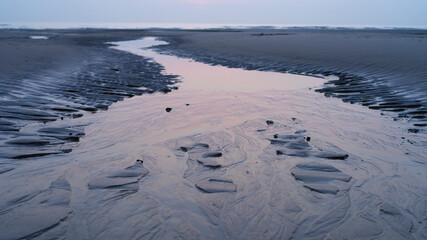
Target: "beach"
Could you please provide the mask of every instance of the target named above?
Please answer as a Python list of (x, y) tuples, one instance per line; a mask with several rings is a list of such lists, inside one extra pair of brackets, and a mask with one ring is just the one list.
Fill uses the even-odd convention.
[(52, 30), (0, 30), (0, 68), (0, 239), (308, 239), (423, 239), (427, 237), (427, 147), (426, 128), (427, 98), (427, 32), (423, 30), (270, 29), (222, 30)]
[(340, 81), (332, 81), (330, 85), (319, 91), (328, 96), (334, 96), (351, 103), (360, 103), (373, 109), (397, 112), (400, 117), (406, 118), (416, 126), (426, 127), (424, 116), (426, 109), (426, 86), (427, 71), (425, 67), (427, 61), (426, 54), (426, 30), (329, 30), (289, 29), (287, 30), (254, 30), (221, 32), (197, 31), (187, 32), (159, 33), (159, 35), (169, 37), (172, 44), (163, 48), (171, 51), (175, 54), (188, 57), (211, 64), (217, 64), (232, 67), (239, 67), (249, 69), (259, 69), (268, 71), (289, 72), (299, 74), (307, 74), (340, 75)]
[[(165, 76), (161, 74), (162, 67), (143, 58), (109, 48), (107, 42), (128, 39), (139, 38), (131, 31), (127, 34), (117, 31), (106, 33), (102, 31), (86, 31), (81, 33), (77, 31), (54, 32), (18, 31), (3, 31), (1, 47), (3, 53), (1, 57), (1, 109), (2, 121), (0, 127), (3, 133), (2, 139), (22, 136), (22, 141), (17, 141), (12, 145), (43, 146), (37, 150), (19, 148), (14, 151), (0, 149), (0, 157), (23, 159), (29, 157), (62, 153), (71, 149), (64, 147), (63, 143), (70, 142), (76, 142), (84, 133), (79, 129), (40, 129), (30, 132), (23, 132), (22, 127), (37, 122), (51, 122), (67, 118), (78, 118), (86, 114), (108, 109), (111, 104), (125, 98), (145, 93), (164, 92), (172, 91), (168, 85), (175, 81), (175, 76)], [(30, 37), (41, 35), (49, 39), (34, 39)], [(45, 140), (40, 136), (53, 137), (55, 141)], [(130, 62), (134, 65), (128, 66)]]

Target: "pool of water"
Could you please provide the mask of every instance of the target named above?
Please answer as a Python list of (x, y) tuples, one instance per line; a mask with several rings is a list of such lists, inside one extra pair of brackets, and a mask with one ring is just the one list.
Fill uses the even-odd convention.
[(273, 72), (252, 71), (235, 68), (228, 68), (220, 66), (214, 66), (174, 56), (160, 54), (149, 48), (153, 46), (167, 44), (167, 42), (158, 40), (152, 36), (138, 40), (121, 42), (115, 42), (115, 49), (126, 51), (142, 56), (151, 58), (165, 67), (165, 73), (179, 75), (183, 81), (179, 84), (181, 89), (186, 90), (205, 90), (226, 91), (249, 92), (272, 90), (294, 90), (320, 86), (326, 81), (322, 78)]

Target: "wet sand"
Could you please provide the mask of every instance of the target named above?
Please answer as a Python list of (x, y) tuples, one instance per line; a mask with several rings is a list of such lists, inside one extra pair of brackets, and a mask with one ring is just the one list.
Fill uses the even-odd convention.
[[(322, 83), (337, 80), (331, 76), (325, 78), (297, 76), (269, 72), (240, 70), (208, 65), (172, 56), (165, 56), (148, 49), (138, 49), (138, 41), (122, 42), (110, 48), (98, 41), (98, 37), (106, 42), (122, 41), (164, 34), (187, 34), (180, 32), (121, 32), (109, 34), (96, 32), (84, 36), (92, 41), (83, 43), (61, 40), (57, 44), (72, 51), (64, 61), (79, 67), (75, 74), (92, 72), (86, 81), (73, 80), (82, 104), (104, 98), (106, 86), (113, 84), (113, 92), (120, 90), (128, 93), (129, 89), (122, 86), (135, 76), (128, 73), (151, 73), (135, 80), (140, 85), (133, 88), (141, 91), (142, 96), (122, 96), (115, 101), (107, 101), (108, 110), (77, 117), (57, 114), (56, 121), (25, 120), (8, 117), (4, 126), (19, 126), (18, 135), (3, 134), (0, 180), (0, 239), (34, 238), (41, 239), (291, 239), (313, 238), (343, 239), (357, 237), (363, 239), (424, 239), (427, 235), (426, 136), (424, 132), (407, 132), (412, 123), (399, 121), (360, 105), (346, 103), (336, 98), (327, 98), (314, 90), (323, 89)], [(68, 68), (48, 64), (38, 68), (50, 70), (53, 80), (36, 82), (42, 90), (34, 92), (34, 85), (18, 85), (21, 95), (15, 93), (5, 96), (35, 111), (51, 113), (43, 104), (28, 105), (34, 101), (23, 100), (17, 96), (48, 97), (53, 101), (52, 105), (76, 104), (58, 86), (70, 83)], [(46, 146), (57, 149), (73, 149), (64, 153), (16, 159), (24, 152), (38, 152)], [(90, 48), (95, 57), (101, 55), (106, 60), (86, 70), (91, 61)], [(27, 32), (28, 37), (49, 35), (49, 39), (32, 39), (36, 41), (51, 41), (53, 33)], [(232, 86), (233, 80), (249, 82), (245, 87)], [(120, 71), (111, 70), (111, 61), (118, 62)], [(71, 143), (52, 144), (53, 139), (63, 140)], [(81, 92), (91, 92), (97, 96), (91, 99)], [(54, 51), (51, 59), (63, 59)], [(45, 76), (45, 72), (36, 72), (31, 76)], [(80, 31), (69, 31), (70, 38)], [(122, 77), (114, 76), (127, 68)], [(102, 67), (106, 65), (109, 71), (105, 73)], [(197, 84), (205, 80), (211, 84)], [(140, 54), (143, 58), (124, 51)], [(172, 47), (162, 46), (170, 52)], [(202, 74), (211, 71), (207, 78)], [(59, 66), (69, 66), (59, 61)], [(255, 85), (258, 79), (263, 85)], [(3, 110), (12, 116), (11, 110)], [(166, 87), (173, 91), (162, 91)], [(241, 67), (247, 67), (243, 61)]]
[(124, 34), (120, 31), (46, 31), (2, 30), (0, 34), (0, 98), (0, 158), (24, 159), (30, 157), (64, 153), (72, 150), (72, 146), (84, 135), (82, 126), (69, 126), (53, 129), (44, 126), (39, 129), (26, 130), (26, 126), (40, 122), (48, 123), (67, 118), (78, 118), (84, 115), (107, 109), (112, 103), (141, 94), (159, 92), (169, 92), (176, 81), (176, 76), (169, 76), (161, 74), (162, 66), (143, 58), (124, 52), (112, 49), (105, 42), (138, 38), (142, 33), (129, 31)]
[(416, 129), (422, 129), (427, 125), (425, 115), (427, 111), (427, 42), (427, 31), (423, 30), (319, 30), (295, 29), (293, 30), (269, 30), (215, 31), (157, 32), (157, 36), (165, 36), (165, 40), (169, 41), (172, 45), (159, 47), (159, 50), (164, 50), (180, 56), (187, 57), (211, 64), (231, 67), (303, 74), (311, 74), (334, 75), (339, 76), (340, 80), (332, 81), (328, 85), (318, 91), (329, 97), (337, 97), (348, 103), (359, 103), (372, 109), (394, 112), (397, 119), (404, 119), (412, 123)]

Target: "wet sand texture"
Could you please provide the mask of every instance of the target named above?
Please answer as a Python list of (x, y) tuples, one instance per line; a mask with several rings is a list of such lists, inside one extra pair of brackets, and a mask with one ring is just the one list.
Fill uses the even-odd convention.
[[(357, 187), (363, 177), (354, 168), (362, 170), (371, 167), (356, 156), (350, 156), (344, 151), (329, 143), (316, 139), (315, 143), (306, 140), (307, 130), (297, 130), (301, 125), (293, 120), (286, 122), (275, 121), (274, 125), (265, 125), (266, 121), (248, 121), (227, 131), (211, 132), (169, 141), (162, 145), (174, 151), (179, 161), (186, 160), (187, 166), (184, 177), (193, 183), (205, 195), (196, 195), (196, 200), (211, 224), (225, 230), (226, 239), (240, 239), (315, 238), (343, 239), (356, 237), (366, 239), (378, 237), (384, 239), (390, 237), (398, 239), (412, 238), (411, 231), (413, 227), (412, 221), (393, 205), (370, 193), (365, 192)], [(214, 156), (219, 164), (214, 167), (205, 164), (200, 158)], [(262, 142), (270, 138), (270, 144), (262, 146)], [(355, 179), (351, 173), (358, 175)], [(398, 229), (390, 230), (398, 226)]]
[[(51, 183), (49, 188), (12, 200), (13, 201), (9, 208), (2, 208), (0, 219), (1, 225), (0, 238), (6, 240), (10, 239), (33, 238), (46, 231), (58, 226), (61, 222), (67, 218), (72, 211), (70, 204), (71, 187), (69, 183), (62, 177)], [(54, 234), (49, 237), (58, 237)]]
[[(177, 76), (161, 75), (162, 67), (144, 58), (107, 48), (101, 42), (135, 39), (145, 34), (167, 35), (178, 42), (187, 32), (75, 30), (67, 31), (0, 31), (0, 47), (20, 56), (9, 61), (2, 55), (1, 87), (0, 150), (0, 239), (328, 239), (427, 239), (426, 141), (423, 130), (416, 134), (407, 131), (408, 123), (394, 121), (360, 105), (350, 105), (307, 89), (242, 92), (187, 90), (169, 91)], [(243, 57), (258, 51), (254, 49), (236, 58), (224, 53), (224, 58), (210, 58), (203, 61), (237, 67), (281, 71), (284, 62)], [(164, 48), (174, 53), (200, 57), (204, 50), (185, 49), (179, 44)], [(247, 36), (258, 39), (294, 36), (290, 35), (244, 35), (249, 32), (237, 32), (238, 36), (243, 35), (241, 51), (251, 44), (244, 42)], [(195, 31), (187, 36), (189, 41), (194, 37), (234, 34)], [(162, 92), (157, 94), (149, 94), (118, 102), (124, 98), (151, 92)], [(29, 36), (50, 36), (30, 43)], [(211, 47), (221, 54), (222, 43)], [(376, 89), (387, 80), (378, 79), (378, 85), (371, 83)], [(261, 47), (258, 54), (269, 57)], [(187, 42), (194, 47), (205, 43)], [(344, 67), (344, 62), (329, 67)], [(109, 108), (94, 115), (89, 113)], [(316, 66), (318, 72), (327, 73)], [(341, 77), (341, 72), (331, 72)], [(412, 107), (405, 106), (405, 112)]]
[(408, 119), (416, 129), (422, 129), (426, 126), (427, 98), (427, 32), (423, 30), (303, 30), (294, 30), (259, 30), (223, 31), (156, 32), (157, 36), (161, 36), (172, 45), (158, 46), (159, 50), (211, 64), (243, 69), (285, 72), (301, 74), (317, 74), (338, 76), (339, 80), (334, 80), (321, 89), (315, 90), (327, 96), (339, 97), (345, 102), (358, 103), (373, 109), (395, 112), (394, 117)]
[[(176, 82), (175, 76), (161, 75), (163, 68), (155, 62), (151, 62), (142, 57), (109, 48), (104, 42), (137, 38), (142, 34), (130, 31), (125, 34), (120, 31), (35, 31), (1, 30), (0, 35), (0, 98), (0, 158), (26, 159), (32, 157), (64, 153), (72, 150), (63, 143), (78, 142), (83, 135), (83, 126), (64, 126), (53, 130), (28, 128), (26, 126), (39, 122), (47, 123), (67, 118), (78, 118), (86, 114), (108, 109), (111, 104), (126, 98), (147, 93), (160, 92), (170, 92), (170, 86)], [(48, 40), (33, 39), (29, 38), (36, 33), (49, 36)]]
[(136, 188), (136, 192), (138, 189), (138, 181), (150, 172), (143, 166), (141, 162), (137, 161), (133, 166), (128, 167), (123, 170), (113, 173), (102, 176), (99, 176), (89, 182), (89, 189), (96, 189), (117, 188), (124, 187), (128, 189), (130, 185), (133, 185), (133, 188)]

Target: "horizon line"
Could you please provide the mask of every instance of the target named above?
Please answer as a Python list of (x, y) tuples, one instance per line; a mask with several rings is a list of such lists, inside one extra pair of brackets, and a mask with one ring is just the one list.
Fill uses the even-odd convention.
[(269, 24), (233, 23), (154, 23), (132, 22), (0, 22), (0, 29), (31, 29), (35, 30), (64, 29), (103, 29), (154, 30), (158, 29), (171, 30), (226, 30), (239, 29), (243, 30), (258, 29), (274, 30), (297, 29), (307, 29), (320, 30), (324, 29), (337, 30), (341, 29), (368, 30), (427, 30), (427, 26), (420, 27), (418, 26), (402, 26), (380, 25), (359, 25), (319, 24)]

